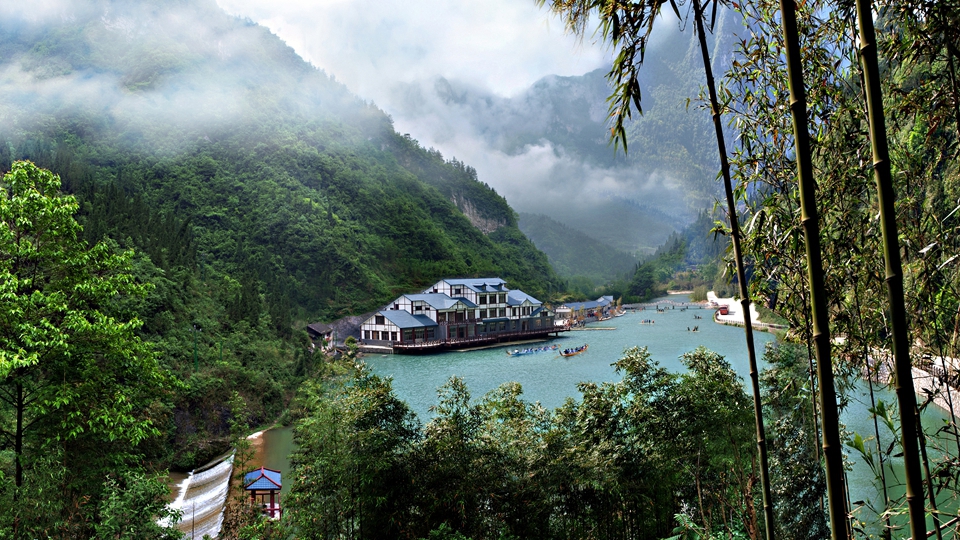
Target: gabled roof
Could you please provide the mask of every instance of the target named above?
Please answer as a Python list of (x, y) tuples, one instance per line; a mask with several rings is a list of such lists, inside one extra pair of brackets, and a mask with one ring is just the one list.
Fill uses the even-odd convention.
[(601, 305), (598, 301), (588, 301), (584, 302), (569, 302), (564, 304), (565, 307), (569, 308), (574, 311), (578, 311), (581, 307), (588, 310), (593, 309)]
[(261, 467), (261, 468), (246, 474), (244, 478), (244, 485), (246, 490), (277, 490), (281, 489), (281, 473), (278, 471)]
[(576, 302), (569, 302), (560, 307), (566, 307), (575, 311), (578, 310), (582, 307), (585, 309), (593, 309), (599, 307), (604, 307), (610, 305), (613, 301), (613, 296), (603, 296), (596, 301)]
[(524, 301), (528, 301), (532, 304), (538, 305), (542, 304), (539, 300), (519, 290), (509, 290), (507, 298), (507, 304), (511, 306), (517, 306), (522, 305)]
[(546, 313), (549, 317), (549, 313), (550, 313), (548, 309), (542, 306), (541, 306), (536, 309), (530, 314), (530, 317), (537, 317), (541, 316), (541, 313)]
[(426, 315), (415, 315), (403, 310), (386, 310), (378, 312), (392, 323), (401, 329), (437, 326), (439, 325)]
[(501, 292), (507, 290), (505, 286), (506, 282), (500, 278), (458, 278), (454, 279), (449, 279), (441, 280), (451, 285), (457, 285), (466, 287), (476, 292)]
[(403, 296), (412, 301), (421, 301), (426, 303), (435, 309), (440, 310), (452, 309), (458, 301), (462, 301), (462, 299), (457, 298), (453, 298), (443, 293), (423, 293), (421, 294), (408, 294)]

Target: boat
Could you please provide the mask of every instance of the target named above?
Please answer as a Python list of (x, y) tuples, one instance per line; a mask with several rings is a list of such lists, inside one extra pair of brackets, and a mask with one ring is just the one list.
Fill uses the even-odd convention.
[(512, 357), (539, 353), (551, 351), (555, 350), (559, 347), (556, 344), (551, 346), (547, 346), (529, 349), (518, 349), (511, 351), (507, 351), (507, 355)]
[(572, 349), (566, 349), (560, 352), (561, 356), (568, 357), (577, 355), (586, 351), (588, 347), (588, 344), (584, 344), (583, 346)]

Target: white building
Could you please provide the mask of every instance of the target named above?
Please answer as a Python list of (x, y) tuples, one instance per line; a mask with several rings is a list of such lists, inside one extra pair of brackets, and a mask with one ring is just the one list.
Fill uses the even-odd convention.
[(361, 326), (361, 338), (364, 343), (402, 350), (418, 350), (432, 348), (447, 348), (531, 338), (558, 332), (553, 322), (553, 314), (537, 299), (519, 290), (510, 290), (501, 278), (459, 278), (441, 280), (421, 293), (402, 295), (369, 318)]

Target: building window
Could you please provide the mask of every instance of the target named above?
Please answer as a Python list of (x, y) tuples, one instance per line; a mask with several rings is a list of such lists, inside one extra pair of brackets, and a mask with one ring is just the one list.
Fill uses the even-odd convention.
[(483, 305), (487, 304), (487, 295), (479, 295), (479, 304)]
[(397, 303), (396, 302), (393, 306), (394, 310), (399, 310), (399, 304)]
[(391, 341), (396, 341), (398, 332), (390, 332), (390, 337)]
[(499, 303), (506, 303), (506, 294), (500, 294), (498, 299)]
[(445, 322), (446, 320), (446, 313), (437, 312), (437, 322)]
[(376, 317), (375, 315), (375, 324), (380, 325), (384, 325), (385, 323), (385, 317), (381, 315), (377, 315)]
[(461, 288), (457, 288), (453, 289), (453, 295), (458, 295), (462, 294), (462, 289)]
[(480, 319), (487, 318), (487, 313), (489, 312), (485, 309), (481, 310), (480, 311)]
[(500, 317), (504, 317), (507, 316), (507, 312), (506, 308), (499, 308), (499, 315)]
[(423, 306), (421, 305), (416, 305), (418, 306), (414, 306), (414, 311), (421, 311), (423, 310)]

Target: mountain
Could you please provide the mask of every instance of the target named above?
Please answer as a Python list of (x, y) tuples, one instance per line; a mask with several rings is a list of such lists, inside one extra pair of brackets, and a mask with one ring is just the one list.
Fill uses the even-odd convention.
[[(546, 76), (516, 95), (502, 96), (467, 82), (444, 78), (398, 84), (382, 104), (400, 124), (431, 143), (470, 161), (520, 212), (545, 214), (624, 251), (650, 253), (672, 233), (694, 220), (699, 211), (711, 205), (721, 192), (716, 178), (719, 165), (710, 112), (701, 110), (697, 98), (704, 78), (699, 46), (691, 27), (682, 29), (667, 16), (658, 21), (640, 73), (643, 113), (627, 122), (629, 153), (615, 152), (609, 141), (610, 134), (606, 99), (611, 92), (604, 67), (579, 76)], [(734, 10), (720, 9), (710, 42), (716, 72), (721, 74), (731, 60), (737, 33), (742, 33), (741, 21)], [(625, 203), (641, 209), (640, 214), (619, 222), (606, 238), (600, 238), (582, 217), (609, 213), (609, 206), (623, 207)]]
[(225, 14), (212, 0), (96, 0), (88, 2), (53, 1), (35, 10), (16, 10), (0, 21), (0, 152), (4, 160), (28, 158), (61, 174), (68, 189), (106, 204), (105, 189), (186, 224), (199, 265), (261, 291), (275, 316), (290, 310), (305, 318), (328, 318), (370, 310), (402, 291), (414, 289), (443, 276), (498, 275), (536, 295), (559, 283), (545, 258), (518, 229), (516, 216), (504, 198), (478, 179), (474, 169), (395, 132), (390, 118), (374, 105), (357, 98), (332, 77), (312, 67), (263, 27)]
[(638, 261), (635, 257), (611, 247), (545, 215), (521, 213), (519, 217), (519, 228), (537, 247), (546, 254), (552, 266), (561, 277), (570, 278), (581, 276), (590, 279), (595, 286), (603, 285), (619, 277), (632, 274)]

